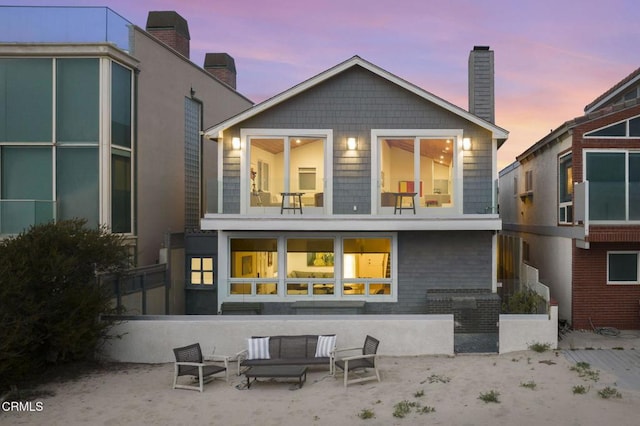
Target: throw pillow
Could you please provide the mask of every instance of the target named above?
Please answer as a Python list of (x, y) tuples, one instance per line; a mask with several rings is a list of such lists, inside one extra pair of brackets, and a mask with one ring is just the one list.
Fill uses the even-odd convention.
[(270, 359), (269, 346), (269, 337), (264, 337), (260, 338), (248, 338), (248, 360), (257, 359)]
[(336, 335), (319, 335), (316, 350), (315, 357), (329, 357), (331, 353), (335, 348), (336, 340)]

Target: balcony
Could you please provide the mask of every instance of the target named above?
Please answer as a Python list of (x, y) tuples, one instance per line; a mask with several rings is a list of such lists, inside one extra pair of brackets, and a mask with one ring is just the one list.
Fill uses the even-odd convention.
[(130, 53), (132, 48), (130, 32), (134, 25), (107, 7), (76, 7), (36, 6), (29, 7), (15, 6), (0, 6), (0, 43), (112, 43), (122, 50)]
[(56, 205), (55, 201), (47, 200), (0, 200), (0, 235), (4, 235), (19, 234), (31, 226), (56, 220)]

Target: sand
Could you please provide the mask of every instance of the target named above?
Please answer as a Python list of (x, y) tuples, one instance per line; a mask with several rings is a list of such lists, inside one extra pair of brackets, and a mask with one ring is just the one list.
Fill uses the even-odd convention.
[[(256, 382), (249, 390), (244, 386), (245, 378), (231, 375), (230, 381), (216, 380), (205, 385), (204, 392), (172, 389), (173, 364), (146, 365), (117, 365), (110, 369), (89, 374), (74, 381), (46, 384), (43, 388), (55, 392), (54, 396), (39, 398), (42, 410), (29, 412), (0, 412), (0, 425), (75, 425), (80, 424), (103, 425), (325, 425), (513, 425), (637, 425), (640, 417), (640, 390), (626, 389), (616, 385), (616, 376), (600, 371), (598, 382), (579, 377), (561, 351), (536, 352), (524, 351), (511, 354), (402, 357), (380, 357), (379, 364), (382, 380), (351, 385), (344, 389), (341, 378), (331, 377), (326, 369), (319, 368), (311, 369), (302, 389), (285, 382), (269, 380)], [(405, 401), (414, 406), (404, 418), (395, 417), (396, 405)], [(604, 399), (597, 392), (608, 387), (617, 389), (621, 397)], [(492, 391), (499, 393), (499, 402), (484, 402), (479, 397)], [(584, 394), (573, 394), (574, 386), (582, 386), (589, 391)], [(365, 420), (358, 416), (368, 409), (374, 416)], [(420, 413), (415, 406), (434, 408), (432, 412)]]

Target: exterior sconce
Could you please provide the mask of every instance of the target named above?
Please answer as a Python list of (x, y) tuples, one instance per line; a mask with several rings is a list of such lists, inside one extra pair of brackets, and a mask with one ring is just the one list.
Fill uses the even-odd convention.
[(471, 139), (469, 138), (463, 138), (462, 145), (463, 146), (463, 150), (467, 151), (471, 150)]
[(232, 148), (235, 150), (239, 150), (241, 147), (240, 138), (236, 137), (233, 137), (232, 140)]
[(347, 140), (347, 146), (348, 150), (356, 150), (357, 148), (357, 139), (354, 137), (349, 137)]

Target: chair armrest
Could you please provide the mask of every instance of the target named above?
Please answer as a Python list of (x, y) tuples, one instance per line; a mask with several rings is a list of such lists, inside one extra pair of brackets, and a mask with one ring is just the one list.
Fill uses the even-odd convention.
[(225, 362), (225, 366), (229, 361), (233, 360), (233, 356), (223, 355), (215, 355), (215, 354), (205, 358), (205, 361), (221, 362)]
[(237, 353), (236, 353), (234, 357), (237, 362), (237, 376), (241, 376), (241, 364), (248, 356), (248, 351), (249, 350), (245, 349), (241, 351)]
[(335, 349), (333, 352), (334, 357), (337, 357), (338, 354), (343, 352), (347, 352), (360, 351), (361, 354), (362, 352), (362, 347), (358, 347), (360, 348), (349, 348)]
[(377, 354), (368, 354), (366, 355), (359, 355), (347, 357), (342, 358), (341, 360), (346, 361), (360, 359), (376, 358)]
[(342, 352), (358, 350), (362, 351), (363, 348), (361, 347), (350, 347), (352, 348), (347, 348), (335, 349), (334, 352), (336, 354), (340, 352)]
[(205, 363), (187, 362), (175, 362), (175, 365), (188, 366), (200, 367), (206, 365)]

